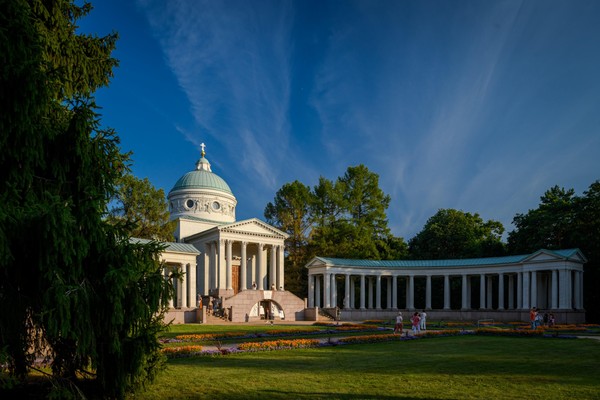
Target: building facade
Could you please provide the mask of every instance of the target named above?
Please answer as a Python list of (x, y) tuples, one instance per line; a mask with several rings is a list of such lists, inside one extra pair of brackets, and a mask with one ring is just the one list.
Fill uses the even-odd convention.
[[(345, 320), (361, 320), (377, 318), (390, 318), (400, 310), (411, 311), (426, 309), (430, 318), (475, 320), (480, 319), (491, 319), (509, 321), (521, 321), (526, 318), (531, 307), (554, 313), (558, 322), (585, 322), (585, 313), (583, 306), (583, 265), (586, 261), (584, 255), (577, 249), (551, 251), (542, 250), (526, 255), (490, 258), (424, 261), (420, 260), (385, 261), (340, 259), (319, 257), (313, 259), (305, 266), (308, 270), (308, 301), (307, 318), (317, 318), (319, 309), (339, 309), (341, 318)], [(432, 282), (444, 293), (437, 305), (432, 303)], [(417, 294), (417, 285), (421, 290)]]
[[(203, 143), (201, 157), (195, 169), (184, 174), (175, 184), (167, 196), (171, 220), (176, 220), (175, 243), (170, 243), (162, 256), (165, 262), (167, 277), (170, 268), (178, 268), (184, 273), (180, 282), (173, 282), (178, 295), (167, 318), (178, 323), (207, 320), (207, 314), (215, 313), (229, 320), (238, 322), (270, 318), (292, 320), (303, 319), (304, 301), (286, 290), (284, 282), (284, 244), (287, 234), (256, 218), (237, 221), (235, 215), (237, 200), (227, 183), (212, 171)], [(186, 257), (191, 257), (187, 263), (178, 261), (184, 255), (173, 250), (181, 247), (187, 249)]]

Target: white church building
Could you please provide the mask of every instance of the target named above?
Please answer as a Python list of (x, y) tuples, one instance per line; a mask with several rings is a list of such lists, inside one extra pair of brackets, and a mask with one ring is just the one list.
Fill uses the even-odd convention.
[(231, 321), (238, 322), (270, 319), (303, 320), (305, 304), (304, 300), (285, 290), (284, 277), (284, 244), (287, 234), (256, 218), (237, 221), (235, 215), (237, 200), (227, 183), (211, 170), (211, 165), (205, 157), (205, 147), (202, 143), (201, 157), (196, 164), (196, 168), (184, 174), (175, 184), (167, 196), (171, 220), (176, 220), (175, 243), (169, 243), (160, 257), (165, 265), (165, 277), (169, 276), (172, 269), (182, 272), (180, 281), (173, 282), (176, 294), (166, 318), (176, 323), (207, 321), (207, 314), (213, 313)]

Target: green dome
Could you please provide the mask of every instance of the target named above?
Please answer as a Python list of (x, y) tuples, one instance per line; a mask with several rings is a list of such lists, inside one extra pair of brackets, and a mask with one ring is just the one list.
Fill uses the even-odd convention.
[(222, 178), (215, 174), (210, 169), (210, 165), (206, 159), (203, 157), (197, 162), (197, 169), (189, 172), (184, 175), (179, 179), (169, 193), (176, 191), (187, 189), (208, 189), (221, 191), (233, 195), (232, 191), (226, 182)]

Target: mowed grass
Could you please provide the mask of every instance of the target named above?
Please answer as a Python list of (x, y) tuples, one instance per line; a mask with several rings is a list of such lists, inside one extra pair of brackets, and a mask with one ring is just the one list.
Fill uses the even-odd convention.
[(388, 399), (600, 399), (600, 341), (589, 339), (510, 338), (504, 337), (457, 336), (373, 344), (336, 346), (311, 349), (232, 354), (225, 356), (186, 358), (170, 360), (166, 371), (143, 393), (135, 396), (141, 399)]

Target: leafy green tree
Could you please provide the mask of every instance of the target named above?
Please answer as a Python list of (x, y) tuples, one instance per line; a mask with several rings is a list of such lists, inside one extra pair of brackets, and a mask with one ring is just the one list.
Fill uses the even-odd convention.
[(508, 234), (508, 246), (511, 253), (526, 253), (544, 248), (551, 249), (569, 248), (577, 245), (574, 241), (574, 236), (578, 203), (573, 189), (566, 190), (555, 185), (541, 197), (541, 203), (537, 209), (529, 210), (527, 214), (517, 214), (513, 219), (514, 230)]
[(334, 257), (332, 256), (342, 257), (342, 255), (347, 253), (350, 245), (345, 236), (340, 221), (344, 212), (342, 205), (343, 201), (340, 191), (339, 184), (334, 184), (332, 181), (320, 176), (319, 183), (313, 188), (314, 198), (311, 209), (312, 217), (314, 224), (309, 245), (311, 254)]
[(504, 229), (500, 222), (492, 220), (485, 221), (477, 214), (466, 213), (458, 210), (450, 209), (441, 209), (428, 220), (422, 230), (409, 241), (409, 250), (412, 258), (421, 259), (464, 258), (471, 258), (491, 256), (496, 256), (504, 254), (504, 246), (501, 240)]
[(348, 258), (366, 258), (379, 259), (397, 256), (403, 253), (405, 249), (401, 238), (394, 238), (389, 229), (386, 213), (391, 198), (383, 192), (379, 186), (379, 178), (377, 174), (372, 172), (364, 165), (347, 168), (347, 172), (334, 183), (324, 178), (320, 179), (319, 184), (314, 188), (315, 200), (313, 207), (313, 212), (315, 224), (313, 237), (311, 243), (314, 253), (325, 256)]
[(313, 196), (309, 187), (298, 181), (285, 184), (276, 194), (273, 203), (269, 202), (266, 207), (264, 214), (267, 222), (290, 235), (286, 242), (286, 250), (287, 256), (286, 263), (285, 284), (287, 289), (300, 296), (304, 296), (307, 291), (307, 271), (303, 268), (310, 257), (308, 250), (308, 243), (311, 230), (311, 220), (310, 207), (313, 202)]
[(174, 241), (175, 221), (169, 221), (169, 213), (164, 191), (160, 189), (156, 189), (147, 178), (140, 179), (130, 174), (120, 177), (108, 220), (114, 223), (118, 221), (126, 221), (131, 223), (131, 236), (145, 239), (165, 241)]
[(584, 266), (584, 305), (588, 321), (600, 322), (600, 295), (597, 289), (600, 278), (600, 181), (595, 181), (581, 197), (576, 195), (573, 189), (566, 189), (555, 186), (546, 191), (540, 199), (540, 204), (537, 209), (530, 210), (525, 214), (517, 214), (512, 221), (516, 228), (508, 234), (508, 249), (511, 254), (529, 253), (544, 248), (552, 250), (570, 248), (580, 248), (589, 261)]
[(156, 335), (163, 328), (162, 313), (173, 291), (162, 275), (158, 257), (161, 247), (155, 241), (144, 245), (131, 243), (123, 224), (110, 225), (104, 217), (117, 180), (127, 169), (128, 157), (120, 152), (118, 136), (111, 130), (101, 129), (92, 95), (97, 88), (107, 85), (117, 61), (110, 56), (116, 41), (116, 34), (100, 37), (76, 33), (77, 21), (91, 10), (90, 4), (78, 6), (69, 0), (16, 0), (0, 2), (0, 53), (3, 57), (0, 73), (0, 133), (0, 286), (0, 352), (6, 363), (1, 367), (14, 379), (24, 381), (37, 356), (43, 351), (50, 357), (53, 376), (71, 384), (59, 387), (76, 388), (78, 374), (92, 371), (93, 392), (100, 397), (123, 398), (126, 392), (153, 378), (162, 362)]
[(574, 240), (577, 245), (583, 252), (588, 260), (584, 267), (584, 306), (586, 309), (586, 317), (588, 321), (600, 322), (600, 291), (597, 290), (600, 283), (600, 181), (595, 181), (578, 201), (577, 214), (578, 228)]

